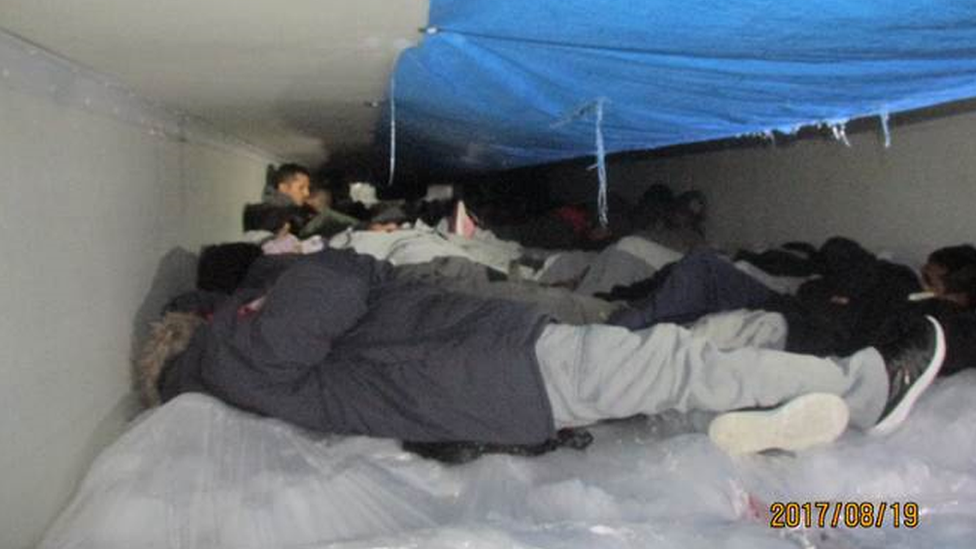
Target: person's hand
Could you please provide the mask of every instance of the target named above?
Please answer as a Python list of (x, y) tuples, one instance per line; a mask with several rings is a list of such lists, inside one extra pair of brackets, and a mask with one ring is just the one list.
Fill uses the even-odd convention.
[(299, 253), (306, 254), (315, 253), (324, 249), (325, 243), (320, 235), (315, 235), (305, 240), (300, 242), (299, 249)]
[(275, 238), (278, 239), (286, 237), (291, 231), (291, 223), (286, 221), (279, 230), (275, 234)]

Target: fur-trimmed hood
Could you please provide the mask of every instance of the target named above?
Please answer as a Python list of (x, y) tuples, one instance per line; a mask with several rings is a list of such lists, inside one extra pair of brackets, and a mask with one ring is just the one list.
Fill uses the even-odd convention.
[(196, 330), (205, 322), (200, 316), (191, 313), (169, 312), (159, 321), (152, 323), (150, 336), (136, 362), (136, 370), (140, 394), (146, 406), (156, 406), (162, 403), (158, 388), (158, 381), (167, 364), (181, 353), (185, 351)]

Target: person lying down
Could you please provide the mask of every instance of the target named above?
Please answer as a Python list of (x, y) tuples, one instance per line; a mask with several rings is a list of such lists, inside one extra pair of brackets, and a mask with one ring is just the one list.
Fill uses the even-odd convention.
[(573, 326), (556, 323), (531, 304), (454, 293), (425, 282), (394, 277), (390, 265), (351, 252), (327, 250), (296, 259), (267, 290), (239, 290), (219, 307), (209, 322), (191, 320), (165, 353), (165, 367), (147, 374), (146, 386), (168, 400), (188, 390), (208, 393), (242, 409), (326, 433), (386, 437), (422, 443), (467, 441), (507, 445), (533, 445), (553, 438), (558, 429), (640, 414), (698, 410), (719, 413), (708, 429), (710, 438), (732, 455), (774, 448), (797, 450), (835, 440), (849, 425), (879, 435), (897, 429), (939, 370), (945, 351), (941, 327), (933, 318), (915, 317), (900, 327), (900, 338), (878, 348), (867, 347), (845, 358), (822, 358), (754, 347), (725, 350), (677, 325), (663, 323), (639, 332), (608, 325)]

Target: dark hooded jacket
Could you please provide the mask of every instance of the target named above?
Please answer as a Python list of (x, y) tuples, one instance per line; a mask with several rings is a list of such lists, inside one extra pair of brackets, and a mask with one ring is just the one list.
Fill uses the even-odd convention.
[(548, 318), (532, 306), (447, 292), (433, 285), (397, 278), (388, 264), (348, 252), (326, 251), (299, 259), (276, 280), (259, 311), (251, 311), (244, 305), (261, 294), (253, 290), (240, 290), (218, 309), (209, 325), (199, 329), (187, 349), (163, 377), (164, 392), (203, 390), (241, 408), (328, 433), (369, 435), (419, 441), (475, 441), (505, 444), (530, 444), (544, 441), (555, 434), (551, 411), (533, 348)]
[[(818, 253), (821, 277), (806, 282), (799, 289), (794, 303), (802, 312), (802, 319), (790, 315), (788, 310), (784, 311), (793, 333), (788, 337), (787, 350), (799, 353), (848, 355), (873, 343), (872, 336), (888, 319), (900, 315), (908, 302), (908, 295), (922, 289), (917, 277), (909, 267), (879, 259), (852, 240), (840, 237), (828, 239)], [(846, 303), (835, 302), (837, 298), (846, 299)], [(823, 350), (816, 348), (818, 343), (824, 346)], [(773, 306), (764, 308), (778, 310)], [(813, 337), (804, 338), (803, 333)]]

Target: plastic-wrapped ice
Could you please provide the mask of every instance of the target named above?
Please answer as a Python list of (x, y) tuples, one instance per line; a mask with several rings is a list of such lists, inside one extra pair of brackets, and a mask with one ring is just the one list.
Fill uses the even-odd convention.
[[(833, 446), (796, 455), (782, 454), (731, 458), (718, 451), (699, 430), (706, 418), (671, 415), (600, 425), (592, 430), (597, 440), (585, 452), (563, 450), (536, 458), (488, 456), (462, 466), (445, 466), (405, 453), (391, 440), (315, 436), (275, 421), (243, 413), (202, 395), (185, 395), (143, 418), (98, 458), (74, 499), (40, 544), (44, 548), (130, 549), (136, 547), (195, 549), (349, 547), (424, 548), (457, 547), (496, 549), (516, 547), (603, 548), (644, 547), (691, 548), (738, 547), (973, 547), (976, 533), (976, 371), (940, 381), (922, 400), (904, 428), (884, 440), (849, 432)], [(921, 510), (920, 524), (914, 529), (892, 527), (890, 518), (882, 528), (770, 529), (769, 503), (820, 501), (839, 502), (917, 502)]]

